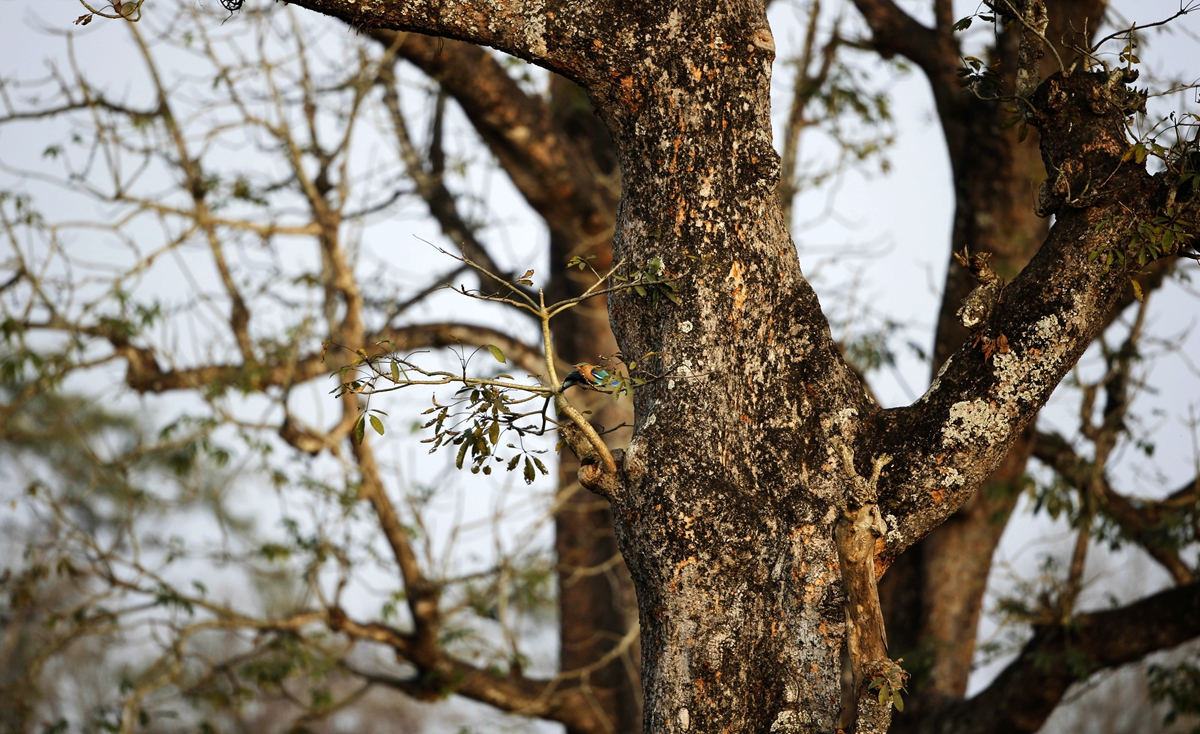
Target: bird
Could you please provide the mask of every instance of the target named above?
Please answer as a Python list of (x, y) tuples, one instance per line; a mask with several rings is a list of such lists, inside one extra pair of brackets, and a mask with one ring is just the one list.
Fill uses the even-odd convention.
[(576, 369), (568, 374), (562, 384), (560, 392), (574, 385), (582, 385), (589, 389), (616, 388), (619, 384), (618, 376), (601, 367), (587, 363), (576, 363)]

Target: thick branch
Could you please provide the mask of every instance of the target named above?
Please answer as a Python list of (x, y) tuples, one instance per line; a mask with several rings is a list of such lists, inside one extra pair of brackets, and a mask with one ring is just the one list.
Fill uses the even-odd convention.
[(1077, 615), (1069, 627), (1051, 626), (1038, 628), (1017, 659), (1006, 668), (988, 688), (973, 698), (951, 706), (925, 722), (920, 731), (928, 733), (953, 731), (957, 734), (1007, 734), (1011, 732), (1034, 732), (1039, 729), (1073, 683), (1084, 680), (1096, 671), (1136, 661), (1151, 653), (1179, 645), (1200, 635), (1200, 584), (1193, 583), (1154, 594), (1128, 606), (1113, 610)]
[[(606, 240), (612, 232), (613, 193), (605, 186), (555, 118), (546, 101), (523, 91), (491, 53), (471, 44), (412, 34), (405, 38), (396, 53), (422, 70), (457, 102), (491, 152), (530, 206), (545, 220), (553, 236), (565, 242), (584, 243), (590, 240)], [(397, 41), (393, 31), (375, 30), (371, 36), (389, 48)]]
[[(133, 345), (124, 335), (103, 327), (77, 327), (65, 322), (33, 322), (22, 325), (29, 330), (44, 329), (99, 337), (109, 341), (118, 355), (127, 360), (126, 385), (140, 393), (158, 393), (176, 390), (202, 389), (218, 385), (233, 386), (252, 391), (260, 391), (270, 387), (290, 386), (326, 375), (333, 370), (320, 352), (310, 352), (291, 362), (277, 362), (269, 364), (223, 364), (164, 370), (156, 358), (154, 350)], [(400, 349), (438, 348), (460, 346), (474, 347), (489, 344), (498, 346), (513, 363), (535, 375), (545, 367), (541, 351), (496, 329), (483, 326), (446, 322), (385, 328), (366, 336), (369, 345), (387, 340)]]
[(421, 673), (413, 679), (405, 679), (353, 670), (355, 674), (367, 680), (389, 686), (420, 699), (440, 700), (450, 693), (455, 693), (513, 714), (547, 719), (563, 723), (572, 732), (605, 732), (605, 722), (589, 703), (586, 693), (576, 682), (567, 680), (567, 674), (548, 680), (529, 679), (516, 675), (503, 676), (452, 658), (440, 649), (433, 650), (432, 658), (419, 654), (413, 637), (385, 625), (374, 623), (362, 624), (335, 610), (328, 620), (332, 628), (356, 638), (370, 640), (390, 647), (400, 657), (412, 663)]
[(1130, 244), (1122, 226), (1097, 226), (1103, 219), (1119, 214), (1136, 219), (1151, 219), (1165, 202), (1165, 188), (1139, 168), (1121, 163), (1128, 146), (1124, 125), (1124, 110), (1113, 101), (1122, 86), (1099, 74), (1080, 73), (1068, 78), (1057, 74), (1041, 86), (1034, 102), (1042, 132), (1042, 155), (1052, 175), (1041, 198), (1058, 218), (1041, 250), (1004, 292), (988, 318), (976, 325), (976, 336), (964, 343), (944, 365), (927, 394), (910, 407), (880, 412), (875, 419), (875, 441), (868, 445), (869, 452), (896, 454), (897, 460), (881, 484), (881, 500), (889, 527), (885, 548), (879, 548), (882, 565), (952, 514), (986, 478), (1102, 328), (1129, 282), (1128, 272), (1087, 259), (1092, 250), (1123, 250)]
[(891, 0), (854, 0), (855, 5), (872, 31), (872, 42), (878, 52), (886, 58), (899, 54), (909, 59), (922, 69), (935, 87), (940, 83), (954, 80), (952, 71), (958, 64), (957, 47), (948, 28), (930, 29), (914, 19)]
[(597, 52), (606, 44), (593, 42), (603, 27), (595, 18), (603, 10), (598, 3), (583, 4), (520, 0), (501, 2), (493, 0), (376, 0), (369, 2), (354, 0), (294, 0), (293, 4), (340, 19), (356, 29), (388, 29), (413, 32), (492, 47), (535, 63), (573, 78), (596, 77), (604, 73), (603, 55)]

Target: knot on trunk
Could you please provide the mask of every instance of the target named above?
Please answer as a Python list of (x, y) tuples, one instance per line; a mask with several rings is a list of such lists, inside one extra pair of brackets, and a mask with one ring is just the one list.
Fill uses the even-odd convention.
[(1081, 208), (1098, 205), (1115, 197), (1129, 184), (1134, 167), (1129, 165), (1122, 173), (1122, 163), (1129, 146), (1125, 131), (1125, 119), (1144, 107), (1144, 95), (1126, 86), (1137, 78), (1137, 71), (1118, 68), (1109, 73), (1097, 72), (1055, 73), (1039, 86), (1031, 101), (1034, 110), (1032, 122), (1041, 130), (1041, 151), (1048, 177), (1039, 187), (1037, 213), (1043, 217), (1056, 213), (1064, 207)]

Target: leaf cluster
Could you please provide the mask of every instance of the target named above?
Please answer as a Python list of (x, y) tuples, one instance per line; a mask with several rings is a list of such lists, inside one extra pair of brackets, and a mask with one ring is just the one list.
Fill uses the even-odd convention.
[(869, 690), (878, 691), (878, 702), (880, 706), (892, 705), (897, 711), (903, 712), (904, 706), (901, 692), (906, 690), (906, 685), (909, 675), (900, 665), (903, 661), (903, 657), (895, 661), (889, 660), (879, 661), (873, 673), (875, 677), (868, 686)]
[[(1190, 248), (1194, 235), (1189, 231), (1190, 225), (1183, 217), (1180, 209), (1172, 206), (1153, 218), (1126, 217), (1120, 215), (1104, 217), (1095, 226), (1097, 232), (1116, 228), (1123, 238), (1128, 237), (1124, 249), (1097, 245), (1087, 256), (1090, 263), (1101, 259), (1107, 272), (1114, 267), (1121, 269), (1141, 269), (1151, 262), (1173, 254), (1179, 254), (1183, 249)], [(1139, 301), (1143, 298), (1140, 286), (1135, 280), (1131, 282)]]
[(656, 256), (649, 261), (643, 268), (637, 269), (623, 275), (618, 273), (613, 275), (613, 279), (617, 282), (625, 285), (640, 297), (649, 297), (652, 309), (657, 310), (662, 300), (666, 300), (678, 306), (679, 301), (676, 291), (676, 284), (673, 274), (667, 271), (661, 258)]
[(959, 84), (985, 99), (997, 99), (1002, 89), (1003, 80), (999, 70), (999, 62), (989, 65), (983, 60), (974, 56), (967, 56), (963, 59), (964, 65), (956, 70)]
[[(429, 453), (433, 453), (444, 446), (456, 446), (455, 467), (462, 470), (469, 457), (470, 472), (491, 475), (493, 468), (491, 462), (504, 463), (506, 471), (515, 471), (523, 458), (523, 478), (527, 484), (532, 484), (539, 472), (543, 475), (549, 474), (547, 468), (537, 454), (546, 454), (546, 450), (526, 448), (521, 439), (533, 429), (518, 426), (515, 421), (527, 414), (518, 415), (509, 407), (512, 397), (507, 391), (491, 386), (472, 387), (468, 385), (459, 389), (451, 403), (442, 406), (434, 396), (434, 406), (424, 411), (423, 415), (434, 415), (421, 428), (435, 431), (431, 438), (422, 439), (422, 443), (432, 443)], [(518, 452), (507, 458), (497, 455), (502, 436), (512, 433), (518, 435), (518, 443), (506, 443), (505, 448)]]

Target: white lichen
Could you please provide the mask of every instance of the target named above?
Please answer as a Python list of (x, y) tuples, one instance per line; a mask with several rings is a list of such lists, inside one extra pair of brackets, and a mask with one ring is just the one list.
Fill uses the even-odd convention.
[(538, 57), (544, 57), (547, 53), (547, 47), (545, 39), (546, 29), (546, 19), (542, 9), (544, 3), (532, 2), (526, 15), (527, 22), (524, 31), (525, 39), (531, 52)]
[(903, 539), (899, 529), (899, 522), (895, 515), (889, 513), (885, 518), (887, 530), (885, 540), (888, 545), (900, 545)]
[(965, 483), (965, 478), (955, 467), (949, 467), (944, 470), (942, 482), (943, 487), (951, 488), (961, 486)]
[(1006, 422), (999, 419), (998, 413), (993, 404), (980, 398), (974, 400), (957, 402), (951, 406), (947, 420), (942, 430), (942, 445), (947, 446), (969, 443), (981, 438), (991, 443), (1001, 440), (1007, 436), (1008, 426)]
[(802, 726), (806, 723), (809, 717), (803, 716), (794, 710), (786, 709), (779, 712), (772, 724), (770, 728), (770, 732), (795, 732), (800, 731)]

